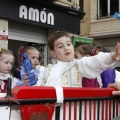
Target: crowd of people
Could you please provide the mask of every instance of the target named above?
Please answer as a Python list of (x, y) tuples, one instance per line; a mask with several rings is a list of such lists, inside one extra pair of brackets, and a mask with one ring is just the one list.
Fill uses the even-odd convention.
[[(91, 79), (87, 78), (83, 78), (82, 83), (82, 87), (100, 87), (107, 88), (108, 84), (111, 83), (120, 82), (120, 72), (117, 71), (117, 70), (110, 68), (109, 68), (104, 71), (98, 76), (96, 77), (98, 78)], [(81, 45), (75, 49), (75, 58), (77, 59), (81, 59), (81, 58), (86, 56), (87, 57), (96, 55), (100, 52), (104, 52), (107, 53), (105, 52), (109, 53), (111, 51), (105, 48), (101, 48), (97, 49), (99, 48), (90, 44), (84, 44), (82, 45)]]
[(4, 77), (4, 76), (8, 78), (9, 76), (12, 80), (12, 88), (16, 86), (25, 85), (25, 86), (29, 85), (29, 79), (27, 75), (23, 74), (22, 74), (24, 70), (22, 64), (21, 65), (22, 60), (21, 56), (23, 53), (27, 53), (29, 58), (30, 58), (33, 68), (33, 69), (38, 70), (37, 75), (37, 84), (34, 85), (37, 86), (52, 86), (73, 87), (102, 87), (106, 88), (109, 87), (113, 87), (117, 89), (119, 91), (115, 91), (114, 90), (113, 95), (120, 95), (120, 72), (112, 68), (112, 67), (116, 62), (120, 60), (120, 45), (119, 41), (116, 45), (116, 51), (112, 52), (104, 48), (97, 48), (96, 46), (88, 44), (81, 45), (74, 49), (72, 43), (71, 37), (67, 32), (61, 31), (57, 31), (50, 36), (48, 40), (48, 45), (50, 49), (50, 52), (54, 59), (53, 64), (49, 64), (45, 67), (40, 65), (40, 52), (35, 48), (31, 46), (26, 46), (28, 47), (21, 46), (18, 50), (18, 64), (19, 62), (18, 68), (15, 69), (11, 75), (11, 70), (15, 60), (14, 56), (12, 52), (12, 51), (1, 48), (0, 51), (0, 92), (6, 92), (6, 81), (3, 81)]

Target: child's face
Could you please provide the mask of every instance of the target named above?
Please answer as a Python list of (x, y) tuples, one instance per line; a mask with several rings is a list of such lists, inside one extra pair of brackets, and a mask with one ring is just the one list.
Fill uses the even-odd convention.
[(37, 64), (38, 66), (39, 60), (39, 52), (36, 50), (29, 50), (28, 52), (28, 56), (31, 60), (33, 68), (36, 68)]
[(78, 58), (78, 60), (82, 58), (83, 56), (84, 55), (80, 54), (80, 52), (76, 50), (74, 55), (77, 60)]
[(9, 73), (12, 68), (13, 64), (13, 61), (14, 59), (12, 55), (2, 55), (2, 57), (0, 59), (0, 73), (7, 73), (5, 74)]
[(64, 62), (68, 62), (72, 60), (74, 57), (74, 51), (73, 46), (70, 39), (67, 37), (65, 36), (60, 38), (54, 42), (54, 51), (51, 51), (52, 56), (57, 59)]

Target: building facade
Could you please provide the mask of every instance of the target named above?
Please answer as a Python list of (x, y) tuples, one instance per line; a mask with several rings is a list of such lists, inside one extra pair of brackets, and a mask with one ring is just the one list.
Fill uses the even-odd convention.
[[(17, 49), (22, 45), (26, 46), (31, 45), (37, 48), (41, 53), (42, 63), (43, 65), (47, 65), (51, 59), (47, 45), (48, 41), (48, 36), (52, 33), (57, 30), (61, 30), (69, 32), (72, 35), (79, 35), (80, 33), (80, 20), (84, 17), (84, 13), (76, 9), (69, 6), (69, 5), (73, 5), (75, 7), (73, 3), (68, 1), (67, 1), (63, 3), (67, 5), (62, 5), (59, 3), (54, 3), (57, 1), (43, 0), (23, 0), (25, 1), (17, 0), (10, 0), (12, 1), (6, 0), (1, 0), (0, 7), (0, 48), (4, 48), (12, 50), (16, 58), (17, 54)], [(77, 8), (79, 7), (78, 5)]]
[[(98, 46), (100, 46), (108, 48), (112, 51), (115, 51), (115, 46), (118, 41), (120, 41), (120, 20), (113, 18), (114, 13), (116, 12), (120, 13), (120, 0), (105, 0), (107, 1), (101, 0), (84, 0), (83, 3), (83, 10), (86, 14), (81, 22), (81, 31), (80, 36), (85, 36), (90, 37), (94, 39), (94, 43)], [(117, 64), (120, 66), (120, 63)]]
[(120, 33), (120, 25), (119, 27), (120, 21), (112, 17), (115, 12), (119, 12), (120, 10), (119, 0), (113, 1), (115, 0), (106, 0), (108, 1), (105, 5), (105, 2), (101, 2), (104, 0), (95, 0), (87, 1), (89, 0), (84, 0), (84, 12), (86, 12), (86, 14), (81, 22), (81, 36), (86, 36), (94, 38), (95, 43), (99, 46), (106, 46), (104, 47), (111, 46), (115, 46), (116, 42), (119, 41)]

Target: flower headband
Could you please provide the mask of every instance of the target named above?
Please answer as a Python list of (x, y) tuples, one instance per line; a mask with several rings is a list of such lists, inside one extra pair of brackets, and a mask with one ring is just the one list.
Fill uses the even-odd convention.
[(97, 50), (98, 50), (98, 48), (96, 48), (92, 50), (91, 51), (90, 53), (92, 57), (93, 56), (95, 55)]

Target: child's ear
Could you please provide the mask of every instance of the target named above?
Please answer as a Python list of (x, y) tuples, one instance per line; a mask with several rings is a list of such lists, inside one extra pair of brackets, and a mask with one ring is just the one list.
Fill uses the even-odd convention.
[(50, 53), (55, 59), (56, 57), (55, 51), (52, 51), (51, 49)]

